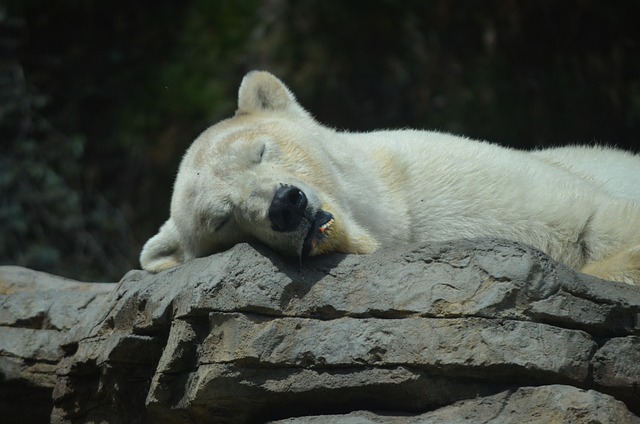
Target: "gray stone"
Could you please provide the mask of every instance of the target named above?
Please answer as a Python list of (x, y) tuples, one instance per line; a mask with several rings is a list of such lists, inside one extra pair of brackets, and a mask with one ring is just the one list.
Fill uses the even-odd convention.
[(51, 413), (53, 389), (57, 382), (56, 371), (64, 354), (63, 348), (68, 332), (82, 320), (94, 320), (105, 295), (113, 291), (115, 283), (83, 283), (19, 267), (0, 266), (0, 414), (3, 422), (16, 422), (25, 423), (46, 421)]
[(449, 406), (443, 407), (435, 411), (422, 414), (378, 414), (368, 411), (357, 411), (347, 414), (325, 415), (292, 418), (270, 422), (274, 424), (406, 424), (509, 423), (546, 424), (552, 423), (593, 424), (600, 423), (633, 424), (640, 423), (640, 418), (630, 415), (623, 403), (610, 396), (591, 390), (583, 390), (568, 386), (551, 385), (539, 387), (525, 387), (512, 391), (506, 391), (492, 396), (456, 402)]
[[(56, 372), (51, 421), (57, 423), (110, 422), (215, 423), (290, 422), (472, 422), (638, 422), (638, 403), (640, 287), (606, 282), (568, 270), (543, 254), (525, 246), (500, 240), (485, 239), (407, 246), (370, 255), (330, 255), (300, 263), (284, 259), (262, 246), (239, 245), (222, 253), (199, 259), (156, 275), (133, 270), (108, 291), (101, 291), (73, 324), (57, 324), (48, 329), (57, 335), (43, 341), (16, 324), (30, 321), (18, 306), (27, 304), (42, 317), (47, 297), (12, 293), (0, 315), (0, 323), (19, 330), (0, 343), (9, 359), (25, 355), (41, 355)], [(11, 361), (0, 362), (0, 372), (25, 380)], [(61, 311), (38, 322), (65, 322)]]

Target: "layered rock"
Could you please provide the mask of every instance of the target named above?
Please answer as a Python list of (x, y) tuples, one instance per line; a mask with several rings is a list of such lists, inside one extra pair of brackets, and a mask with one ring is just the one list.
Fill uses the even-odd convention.
[(38, 423), (47, 422), (52, 410), (52, 391), (58, 380), (56, 371), (64, 354), (62, 347), (67, 333), (80, 322), (96, 320), (103, 309), (101, 302), (116, 287), (115, 283), (83, 283), (44, 273), (13, 266), (2, 266), (0, 270), (0, 417), (2, 422)]
[(425, 422), (476, 422), (495, 417), (496, 422), (585, 422), (640, 423), (640, 324), (640, 287), (606, 282), (571, 271), (533, 249), (509, 242), (487, 239), (407, 246), (363, 256), (333, 255), (303, 262), (286, 261), (265, 248), (246, 245), (157, 274), (132, 271), (109, 293), (102, 295), (101, 305), (71, 327), (64, 340), (49, 343), (62, 347), (50, 361), (57, 370), (52, 421), (62, 423), (99, 422), (120, 423), (143, 422), (181, 423), (186, 422), (356, 422), (360, 423)]

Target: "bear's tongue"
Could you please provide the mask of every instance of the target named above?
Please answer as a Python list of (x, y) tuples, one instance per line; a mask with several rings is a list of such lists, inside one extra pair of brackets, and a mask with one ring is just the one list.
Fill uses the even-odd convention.
[(319, 210), (316, 214), (310, 229), (304, 240), (302, 254), (303, 257), (307, 256), (328, 238), (328, 231), (333, 224), (334, 219), (332, 214), (322, 210)]

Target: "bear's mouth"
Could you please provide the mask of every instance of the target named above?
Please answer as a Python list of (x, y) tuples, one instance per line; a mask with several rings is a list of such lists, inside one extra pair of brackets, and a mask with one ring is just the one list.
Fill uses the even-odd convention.
[(332, 214), (322, 210), (319, 210), (316, 214), (311, 226), (304, 240), (303, 244), (302, 255), (303, 257), (313, 255), (319, 246), (328, 240), (331, 232), (331, 227), (336, 223)]

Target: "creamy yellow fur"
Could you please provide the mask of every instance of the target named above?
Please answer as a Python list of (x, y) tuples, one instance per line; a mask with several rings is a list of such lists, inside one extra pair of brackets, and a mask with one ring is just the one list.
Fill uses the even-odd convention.
[(581, 272), (599, 277), (606, 280), (619, 281), (639, 285), (640, 279), (640, 246), (634, 246), (625, 248), (614, 254), (598, 261), (590, 263), (582, 268)]

